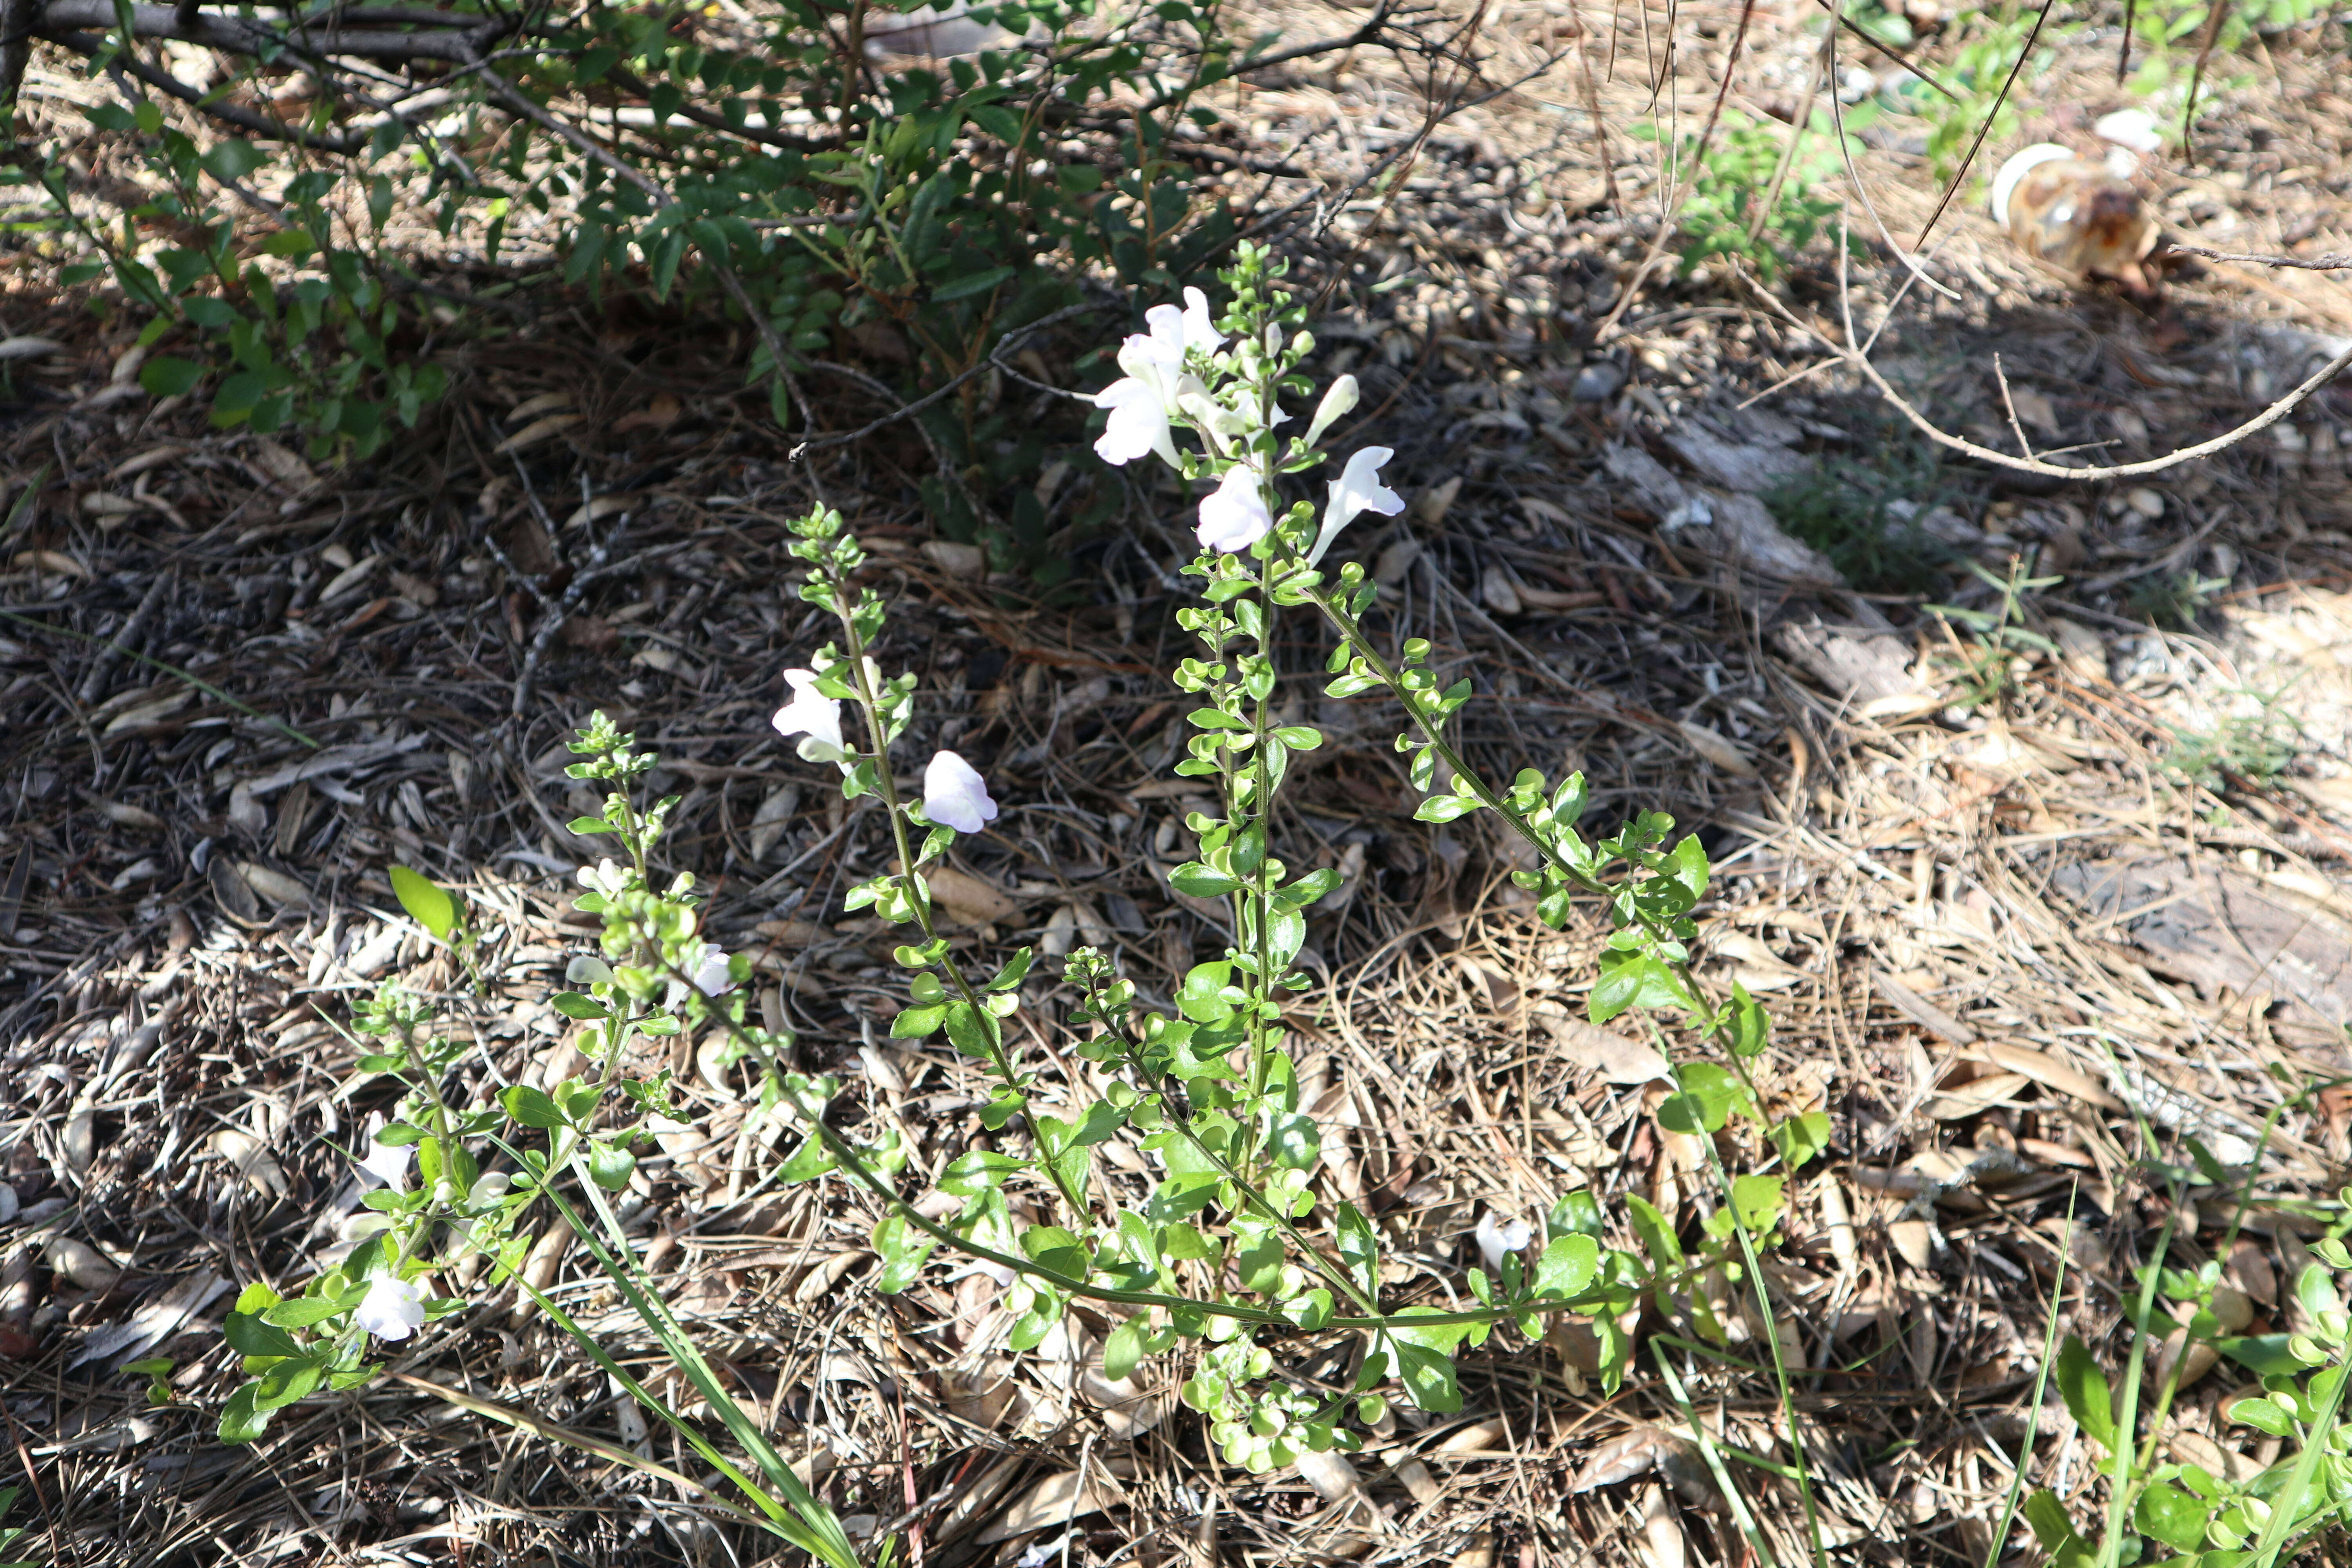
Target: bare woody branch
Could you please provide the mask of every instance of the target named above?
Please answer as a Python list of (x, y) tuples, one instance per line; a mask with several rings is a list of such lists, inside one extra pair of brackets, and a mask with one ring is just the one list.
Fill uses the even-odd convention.
[[(484, 38), (481, 27), (463, 31), (446, 27), (419, 32), (333, 26), (272, 27), (255, 21), (199, 12), (194, 6), (131, 5), (131, 28), (135, 37), (186, 42), (234, 53), (251, 54), (289, 47), (319, 55), (379, 59), (433, 59), (463, 66), (475, 58)], [(29, 28), (34, 37), (63, 42), (66, 34), (110, 32), (119, 21), (111, 0), (49, 0), (37, 7)], [(512, 24), (494, 17), (487, 23), (492, 37)]]
[(2072, 467), (1998, 451), (1945, 431), (1910, 403), (1880, 372), (1856, 337), (1843, 253), (1840, 259), (1840, 296), (1844, 313), (1844, 342), (1800, 317), (1769, 289), (1742, 271), (1753, 292), (1783, 321), (1822, 344), (1835, 363), (1842, 363), (1870, 384), (1886, 402), (1926, 437), (1947, 449), (2008, 470), (2078, 482), (2097, 482), (2135, 478), (2162, 472), (2219, 453), (2274, 425), (2352, 367), (2351, 345), (2252, 417), (2217, 437), (2153, 458), (2116, 465)]

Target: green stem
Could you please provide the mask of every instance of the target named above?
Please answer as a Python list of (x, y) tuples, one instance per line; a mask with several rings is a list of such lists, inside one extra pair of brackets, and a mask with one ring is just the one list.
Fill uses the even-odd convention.
[[(926, 943), (939, 947), (938, 964), (963, 1003), (971, 1008), (988, 1050), (989, 1061), (1003, 1085), (1017, 1093), (1021, 1086), (1002, 1045), (997, 1020), (948, 951), (934, 924), (928, 889), (916, 873), (916, 855), (908, 832), (908, 820), (887, 759), (888, 735), (848, 595), (851, 587), (828, 570), (824, 574), (844, 634), (845, 647), (872, 744), (877, 792), (882, 795), (900, 868), (898, 876)], [(1067, 1182), (1053, 1159), (1041, 1162), (1073, 1214), (1083, 1218), (1092, 1212), (1083, 1196)]]
[(1590, 893), (1607, 895), (1611, 889), (1595, 876), (1569, 863), (1549, 841), (1480, 776), (1444, 737), (1440, 727), (1423, 713), (1417, 698), (1364, 634), (1360, 624), (1319, 585), (1303, 590), (1304, 595), (1318, 608), (1380, 681), (1403, 706), (1409, 721), (1460, 784), (1465, 784), (1482, 805), (1500, 814), (1519, 836), (1573, 884)]

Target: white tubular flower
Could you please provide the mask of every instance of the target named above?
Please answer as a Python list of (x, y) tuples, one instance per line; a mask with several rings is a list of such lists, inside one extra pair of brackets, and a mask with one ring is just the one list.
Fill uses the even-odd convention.
[(424, 1323), (425, 1289), (421, 1280), (398, 1279), (387, 1272), (376, 1275), (354, 1314), (354, 1321), (370, 1334), (385, 1341), (404, 1340)]
[(812, 669), (788, 669), (783, 674), (793, 694), (790, 701), (772, 715), (772, 724), (782, 737), (802, 736), (795, 751), (805, 761), (835, 763), (846, 768), (852, 755), (844, 743), (839, 700), (823, 696), (814, 689), (817, 677)]
[(1339, 376), (1327, 391), (1318, 406), (1305, 437), (1305, 444), (1312, 449), (1331, 424), (1353, 409), (1359, 402), (1360, 389), (1357, 378), (1350, 374)]
[(1481, 1216), (1475, 1232), (1475, 1238), (1489, 1272), (1499, 1275), (1505, 1257), (1518, 1252), (1528, 1245), (1533, 1234), (1529, 1224), (1520, 1219), (1499, 1225), (1491, 1210)]
[(1318, 564), (1338, 535), (1365, 510), (1395, 516), (1405, 505), (1401, 496), (1380, 482), (1379, 470), (1393, 455), (1391, 448), (1373, 447), (1360, 449), (1349, 458), (1339, 479), (1329, 483), (1328, 498), (1318, 536), (1307, 556), (1308, 565)]
[(405, 1193), (407, 1173), (414, 1150), (412, 1145), (387, 1145), (375, 1141), (375, 1131), (382, 1125), (380, 1121), (368, 1132), (363, 1155), (356, 1162), (359, 1169), (394, 1193)]
[(955, 752), (943, 750), (937, 752), (925, 770), (923, 813), (931, 821), (963, 833), (977, 833), (999, 816), (999, 807), (989, 794), (983, 777)]
[[(690, 973), (692, 989), (709, 998), (724, 995), (734, 988), (728, 954), (714, 945), (704, 942), (688, 963), (682, 964)], [(664, 1007), (675, 1007), (687, 997), (688, 982), (672, 979), (668, 983)]]
[[(1205, 296), (1197, 287), (1188, 287), (1183, 291), (1185, 305), (1181, 321), (1183, 347), (1213, 353), (1225, 340), (1213, 325)], [(1147, 320), (1152, 323), (1156, 334), (1160, 329), (1160, 311), (1172, 310), (1172, 307), (1161, 306), (1147, 313)]]
[(1198, 380), (1182, 373), (1183, 361), (1188, 351), (1213, 353), (1224, 342), (1211, 321), (1205, 297), (1198, 288), (1185, 289), (1186, 306), (1159, 305), (1145, 313), (1150, 331), (1126, 337), (1117, 357), (1125, 376), (1096, 395), (1096, 405), (1111, 412), (1105, 432), (1094, 445), (1098, 457), (1117, 467), (1153, 452), (1172, 467), (1180, 465), (1171, 433), (1171, 416), (1187, 394), (1205, 391)]
[(1196, 536), (1202, 546), (1229, 553), (1244, 550), (1266, 536), (1272, 528), (1272, 519), (1263, 499), (1260, 478), (1255, 467), (1246, 460), (1229, 468), (1218, 489), (1201, 501)]
[(582, 866), (576, 872), (576, 879), (583, 888), (609, 898), (617, 896), (625, 885), (629, 872), (606, 857), (595, 867)]
[[(1118, 467), (1155, 451), (1171, 467), (1179, 466), (1169, 414), (1175, 389), (1158, 366), (1139, 361), (1130, 367), (1129, 351), (1122, 349), (1119, 363), (1131, 373), (1095, 395), (1096, 405), (1111, 411), (1105, 430), (1093, 447), (1105, 462)], [(1130, 337), (1129, 344), (1148, 341)]]

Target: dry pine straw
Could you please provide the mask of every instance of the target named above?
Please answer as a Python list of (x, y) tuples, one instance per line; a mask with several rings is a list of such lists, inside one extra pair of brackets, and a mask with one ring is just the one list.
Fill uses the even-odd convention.
[[(712, 880), (722, 940), (751, 948), (806, 1061), (844, 1074), (869, 1126), (898, 1125), (934, 1167), (976, 1132), (964, 1064), (878, 1043), (891, 1005), (886, 942), (869, 923), (830, 917), (879, 853), (825, 788), (761, 732), (777, 668), (817, 636), (778, 595), (783, 522), (808, 500), (755, 409), (717, 392), (739, 347), (622, 315), (593, 335), (462, 351), (458, 394), (415, 468), (344, 483), (185, 417), (73, 410), (21, 426), (11, 468), (65, 459), (16, 571), (53, 621), (114, 636), (167, 574), (142, 644), (285, 719), (332, 749), (336, 765), (263, 790), (306, 749), (153, 671), (119, 665), (94, 679), (89, 649), (11, 626), (5, 1405), (58, 1561), (728, 1561), (728, 1550), (662, 1489), (387, 1383), (229, 1451), (208, 1439), (230, 1385), (205, 1277), (294, 1282), (334, 1231), (349, 1052), (317, 1020), (387, 977), (446, 994), (506, 1077), (562, 1075), (561, 1024), (542, 1005), (587, 927), (569, 918), (558, 742), (592, 702), (618, 710), (671, 761), (676, 854)], [(1780, 1021), (1765, 1080), (1780, 1110), (1832, 1115), (1837, 1142), (1796, 1188), (1775, 1263), (1825, 1520), (1843, 1561), (1978, 1561), (2022, 1433), (2045, 1290), (2071, 1258), (2062, 1317), (2113, 1365), (2126, 1352), (2116, 1293), (2151, 1243), (2162, 1212), (2126, 1102), (2206, 1136), (2260, 1122), (2272, 1064), (2339, 1066), (2323, 1026), (2291, 1007), (2187, 984), (2053, 889), (2063, 866), (2163, 855), (2339, 888), (2347, 828), (2325, 801), (2233, 791), (2228, 826), (2165, 780), (2161, 706), (2195, 640), (2169, 639), (2157, 676), (2126, 636), (2105, 673), (2042, 663), (1999, 722), (1864, 721), (1770, 653), (1756, 617), (1786, 597), (1729, 575), (1594, 481), (1602, 441), (1645, 438), (1727, 375), (1755, 387), (1803, 363), (1803, 346), (1695, 296), (1699, 313), (1633, 319), (1645, 402), (1563, 400), (1574, 358), (1548, 339), (1642, 237), (1556, 199), (1514, 202), (1538, 150), (1597, 180), (1582, 142), (1545, 139), (1507, 101), (1433, 137), (1400, 199), (1356, 209), (1302, 256), (1309, 282), (1426, 267), (1429, 280), (1326, 327), (1426, 506), (1362, 552), (1421, 545), (1396, 575), (1389, 632), (1418, 631), (1507, 700), (1467, 710), (1488, 763), (1585, 768), (1601, 819), (1664, 806), (1703, 827), (1724, 868), (1706, 913), (1707, 982), (1768, 994)], [(1582, 1377), (1579, 1341), (1529, 1348), (1507, 1330), (1465, 1360), (1469, 1415), (1423, 1426), (1402, 1412), (1357, 1464), (1253, 1480), (1207, 1464), (1168, 1364), (1129, 1391), (1089, 1386), (1097, 1319), (1024, 1358), (1003, 1354), (994, 1286), (936, 1273), (889, 1300), (866, 1288), (867, 1215), (835, 1184), (777, 1192), (775, 1130), (750, 1124), (740, 1075), (677, 1056), (687, 1123), (646, 1163), (650, 1260), (788, 1447), (844, 1511), (904, 1530), (912, 1498), (929, 1556), (994, 1560), (1060, 1533), (1082, 1469), (1075, 1561), (1739, 1561), (1646, 1363), (1612, 1402)], [(1345, 909), (1316, 926), (1330, 990), (1301, 1000), (1292, 1037), (1330, 1152), (1327, 1194), (1381, 1215), (1397, 1300), (1447, 1300), (1481, 1210), (1528, 1217), (1585, 1182), (1621, 1216), (1622, 1192), (1687, 1215), (1704, 1199), (1703, 1151), (1656, 1126), (1657, 1088), (1570, 1025), (1599, 931), (1545, 932), (1482, 824), (1432, 833), (1409, 822), (1388, 714), (1317, 698), (1305, 628), (1285, 647), (1299, 708), (1334, 734), (1293, 795), (1292, 857), (1351, 874)], [(925, 455), (886, 437), (825, 474), (882, 558), (898, 619), (885, 657), (924, 676), (926, 726), (986, 762), (1009, 809), (963, 867), (975, 949), (1106, 941), (1149, 992), (1164, 993), (1219, 941), (1151, 868), (1177, 858), (1166, 493), (1132, 497), (1139, 542), (1094, 556), (1096, 602), (1031, 605), (922, 549), (904, 496)], [(2246, 399), (2246, 322), (2301, 300), (2224, 280), (2182, 295), (2184, 342), (2098, 302), (2063, 301), (1965, 223), (1965, 258), (1993, 286), (1938, 312), (1919, 370), (1963, 422), (1997, 406), (1996, 349), (2050, 397), (2046, 440), (2110, 438), (2116, 406), (2140, 413), (2151, 443), (2199, 432)], [(2243, 584), (2328, 582), (2340, 552), (2299, 535), (2342, 510), (2341, 476), (2242, 453), (2169, 489), (2158, 525), (2064, 501), (2013, 518), (2084, 532), (2084, 610), (2120, 610), (2132, 574), (2239, 550)], [(407, 1373), (625, 1441), (640, 1439), (604, 1379), (502, 1298), (396, 1363)], [(2268, 1321), (2297, 1260), (2277, 1200), (2334, 1190), (2346, 1106), (2327, 1096), (2282, 1120), (2232, 1261)], [(584, 554), (583, 477), (634, 507), (614, 544), (639, 569), (592, 590), (551, 650), (523, 724), (505, 721), (542, 611), (483, 543), (557, 578)], [(454, 994), (447, 966), (401, 937), (381, 879), (387, 859), (466, 882), (489, 931), (493, 996)], [(1685, 1370), (1717, 1434), (1786, 1458), (1766, 1385), (1700, 1363)], [(68, 1363), (104, 1324), (147, 1322), (182, 1403), (144, 1408), (136, 1380)], [(2213, 1468), (2263, 1456), (2212, 1414), (2226, 1370), (2187, 1391), (2170, 1450)], [(2090, 1508), (2093, 1451), (2045, 1411), (2030, 1478)], [(1420, 123), (1312, 81), (1252, 94), (1277, 120), (1342, 108), (1386, 134)], [(545, 1279), (652, 1366), (580, 1258), (551, 1245)], [(1067, 994), (1035, 984), (1029, 1045), (1050, 1094), (1077, 1066), (1058, 1023)], [(551, 392), (588, 416), (529, 452), (528, 493), (497, 447)], [(1743, 1472), (1793, 1561), (1801, 1527), (1792, 1493)], [(67, 382), (103, 383), (113, 350), (72, 323)], [(78, 521), (91, 490), (156, 498), (111, 529)], [(1683, 722), (1727, 735), (1759, 779), (1696, 758)], [(2178, 1252), (2217, 1246), (2226, 1205), (2200, 1204)], [(1105, 1197), (1130, 1201), (1146, 1177), (1119, 1159), (1100, 1167)], [(184, 447), (140, 476), (108, 476), (159, 442)], [(1759, 1324), (1727, 1301), (1736, 1354), (1753, 1355)], [(2249, 615), (2292, 613), (2294, 592), (2238, 598)]]

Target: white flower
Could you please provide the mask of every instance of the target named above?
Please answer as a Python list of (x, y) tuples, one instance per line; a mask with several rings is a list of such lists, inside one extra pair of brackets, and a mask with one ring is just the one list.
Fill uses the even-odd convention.
[(988, 792), (983, 777), (955, 752), (943, 750), (937, 752), (925, 770), (923, 812), (929, 820), (964, 833), (977, 833), (999, 816), (999, 807)]
[(413, 1145), (389, 1145), (375, 1141), (375, 1128), (370, 1128), (364, 1154), (357, 1162), (359, 1168), (384, 1186), (396, 1193), (405, 1193), (407, 1171), (414, 1152)]
[(1328, 388), (1318, 405), (1305, 437), (1305, 444), (1311, 449), (1331, 424), (1353, 409), (1359, 402), (1360, 390), (1357, 379), (1350, 374), (1339, 376)]
[[(1203, 291), (1194, 286), (1183, 289), (1185, 307), (1181, 320), (1185, 348), (1198, 348), (1206, 353), (1214, 353), (1223, 342), (1223, 336), (1214, 328)], [(1160, 312), (1172, 310), (1172, 307), (1161, 306), (1147, 312), (1147, 321), (1152, 323), (1155, 332), (1160, 331)]]
[(1309, 566), (1318, 563), (1341, 531), (1361, 512), (1368, 510), (1393, 516), (1403, 509), (1404, 501), (1396, 492), (1381, 484), (1378, 471), (1393, 455), (1390, 447), (1362, 447), (1349, 458), (1339, 479), (1329, 483), (1328, 500), (1320, 528), (1307, 557)]
[(609, 898), (616, 897), (625, 888), (630, 873), (607, 857), (595, 867), (582, 866), (576, 872), (576, 879), (583, 887)]
[(790, 701), (772, 715), (772, 724), (782, 737), (802, 736), (796, 752), (805, 761), (830, 761), (846, 767), (852, 754), (845, 746), (840, 714), (841, 701), (822, 695), (814, 689), (818, 675), (808, 668), (788, 669), (783, 674), (793, 694)]
[[(681, 966), (689, 972), (692, 989), (714, 999), (734, 989), (729, 955), (713, 944), (704, 942)], [(672, 979), (668, 984), (664, 1005), (666, 1008), (674, 1008), (686, 998), (688, 982)]]
[(424, 1323), (425, 1287), (420, 1279), (400, 1279), (388, 1273), (380, 1273), (373, 1278), (367, 1292), (354, 1313), (354, 1320), (366, 1331), (383, 1341), (403, 1341)]
[(1179, 463), (1171, 435), (1171, 416), (1186, 395), (1205, 390), (1200, 382), (1181, 370), (1188, 351), (1214, 352), (1224, 342), (1210, 321), (1206, 300), (1199, 289), (1187, 289), (1185, 310), (1171, 305), (1155, 306), (1145, 314), (1150, 331), (1126, 337), (1116, 357), (1125, 375), (1096, 395), (1096, 405), (1111, 412), (1104, 433), (1094, 445), (1098, 457), (1118, 467), (1154, 451), (1173, 468)]
[(1201, 500), (1196, 535), (1202, 546), (1230, 553), (1244, 550), (1262, 540), (1272, 529), (1272, 519), (1263, 498), (1260, 478), (1255, 467), (1245, 461), (1230, 468), (1217, 489)]
[(1500, 1275), (1505, 1256), (1518, 1252), (1528, 1245), (1533, 1234), (1530, 1226), (1522, 1219), (1498, 1225), (1492, 1210), (1482, 1215), (1475, 1230), (1475, 1238), (1489, 1272)]

